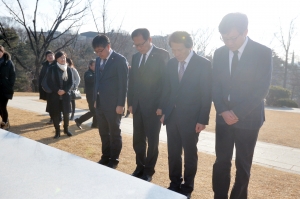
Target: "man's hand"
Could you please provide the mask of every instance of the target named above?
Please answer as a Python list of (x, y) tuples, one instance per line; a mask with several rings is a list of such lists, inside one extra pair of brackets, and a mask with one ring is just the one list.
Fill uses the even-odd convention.
[(123, 111), (124, 107), (122, 106), (117, 106), (116, 109), (116, 113), (119, 114), (123, 114)]
[(221, 113), (221, 115), (225, 121), (228, 125), (232, 125), (236, 123), (237, 121), (238, 123), (238, 119), (237, 117), (232, 110), (230, 111), (225, 111)]
[(131, 114), (133, 114), (132, 111), (132, 106), (130, 106), (129, 105), (128, 110)]
[(202, 124), (198, 123), (197, 122), (195, 130), (197, 134), (198, 133), (199, 133), (206, 128), (206, 127), (207, 126)]
[(66, 91), (59, 89), (58, 91), (58, 95), (60, 95), (60, 96), (66, 93), (64, 92)]
[(96, 108), (96, 100), (94, 103), (94, 108)]
[(156, 114), (158, 115), (162, 115), (162, 110), (161, 109), (157, 109)]
[(162, 115), (161, 119), (160, 120), (161, 123), (164, 123), (164, 119), (165, 115)]

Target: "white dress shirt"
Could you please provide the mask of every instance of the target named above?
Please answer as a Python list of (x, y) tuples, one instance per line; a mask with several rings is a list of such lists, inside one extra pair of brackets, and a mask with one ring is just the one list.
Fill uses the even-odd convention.
[[(184, 67), (184, 71), (185, 71), (188, 64), (190, 60), (193, 55), (193, 54), (194, 53), (192, 49), (189, 54), (184, 61), (185, 61)], [(179, 62), (178, 65), (178, 72), (179, 72), (181, 64), (181, 62)]]
[[(146, 52), (145, 62), (146, 64), (147, 59), (149, 56), (153, 48), (153, 45), (151, 45), (151, 47), (147, 53)], [(143, 57), (143, 53), (141, 57), (140, 56), (139, 66), (139, 68)]]

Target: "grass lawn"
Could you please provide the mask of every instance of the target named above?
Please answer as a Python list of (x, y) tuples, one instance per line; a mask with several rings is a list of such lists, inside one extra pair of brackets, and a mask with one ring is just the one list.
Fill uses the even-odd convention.
[[(49, 120), (48, 116), (38, 114), (9, 107), (9, 116), (12, 126), (10, 131), (37, 141), (82, 157), (90, 160), (96, 162), (100, 159), (101, 151), (101, 141), (97, 130), (86, 127), (85, 130), (78, 130), (73, 121), (70, 122), (70, 130), (75, 135), (71, 137), (64, 135), (58, 140), (53, 139), (54, 133), (54, 126), (44, 124)], [(263, 199), (270, 198), (279, 199), (283, 198), (288, 199), (294, 199), (299, 197), (300, 193), (300, 175), (284, 172), (256, 165), (252, 166), (252, 174), (249, 186), (249, 199)], [(287, 121), (294, 117), (292, 113), (285, 114), (281, 112), (271, 111), (267, 111), (267, 121), (260, 134), (259, 140), (290, 146), (294, 145), (299, 147), (299, 136), (295, 136), (296, 132), (300, 132), (298, 127), (294, 122), (288, 123)], [(213, 155), (198, 153), (199, 158), (197, 175), (195, 181), (195, 189), (191, 198), (200, 199), (213, 198), (213, 193), (211, 187), (212, 166), (215, 159)], [(166, 188), (169, 184), (167, 158), (167, 143), (160, 143), (159, 148), (160, 152), (156, 168), (156, 173), (153, 178), (153, 183)], [(132, 137), (128, 135), (123, 135), (123, 147), (120, 158), (120, 163), (117, 170), (130, 174), (135, 168), (135, 155), (132, 146)], [(87, 108), (86, 100), (76, 100), (77, 108)], [(207, 128), (207, 130), (213, 132), (214, 128), (213, 121)], [(211, 118), (213, 118), (214, 110), (212, 108)], [(233, 165), (232, 176), (235, 176)], [(281, 127), (278, 131), (274, 131), (277, 127)], [(297, 117), (299, 115), (295, 115), (295, 122)], [(281, 121), (281, 125), (276, 123)], [(273, 123), (268, 125), (269, 121)], [(292, 126), (287, 126), (289, 124)]]

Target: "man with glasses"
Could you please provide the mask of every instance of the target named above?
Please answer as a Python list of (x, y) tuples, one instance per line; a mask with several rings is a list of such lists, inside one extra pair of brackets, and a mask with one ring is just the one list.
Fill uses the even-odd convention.
[(95, 78), (94, 95), (93, 99), (96, 112), (98, 127), (102, 143), (102, 155), (100, 160), (98, 163), (115, 169), (119, 162), (119, 156), (122, 146), (122, 142), (120, 124), (121, 119), (124, 107), (127, 90), (128, 67), (126, 58), (112, 50), (110, 45), (110, 41), (108, 37), (104, 35), (97, 35), (92, 42), (95, 53), (99, 56), (96, 60)]
[(158, 156), (159, 133), (161, 128), (160, 118), (162, 114), (161, 99), (163, 84), (163, 76), (167, 62), (169, 59), (169, 53), (165, 50), (157, 47), (153, 45), (149, 30), (144, 28), (140, 28), (133, 31), (131, 35), (134, 43), (134, 47), (139, 51), (132, 56), (132, 64), (129, 75), (128, 102), (129, 111), (133, 114), (133, 147), (136, 154), (136, 169), (131, 175), (150, 182), (155, 171), (154, 169)]
[[(184, 31), (176, 31), (169, 36), (169, 44), (175, 57), (168, 62), (165, 79), (163, 94), (163, 115), (161, 119), (162, 123), (166, 124), (168, 149), (168, 158), (170, 185), (168, 189), (186, 195), (189, 199), (194, 188), (194, 179), (197, 171), (198, 155), (197, 145), (200, 132), (204, 130), (209, 120), (209, 115), (212, 101), (211, 98), (211, 87), (212, 83), (211, 70), (211, 62), (205, 58), (198, 55), (193, 51), (193, 42), (190, 34)], [(184, 172), (182, 176), (182, 150), (184, 150)]]
[(221, 34), (221, 38), (225, 45), (215, 51), (213, 59), (213, 88), (212, 95), (217, 114), (216, 119), (216, 159), (213, 168), (213, 190), (215, 199), (227, 199), (230, 183), (231, 163), (234, 145), (236, 149), (236, 157), (235, 161), (236, 167), (236, 173), (235, 182), (230, 195), (230, 199), (246, 199), (254, 150), (259, 130), (265, 120), (264, 109), (264, 99), (267, 95), (270, 84), (272, 68), (272, 53), (270, 49), (260, 44), (253, 41), (247, 36), (248, 30), (248, 20), (246, 15), (241, 13), (232, 13), (225, 15), (218, 27)]

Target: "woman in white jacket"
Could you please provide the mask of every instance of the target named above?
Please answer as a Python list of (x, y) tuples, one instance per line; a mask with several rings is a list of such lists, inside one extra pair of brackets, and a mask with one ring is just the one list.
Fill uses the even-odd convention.
[[(71, 89), (72, 90), (78, 89), (78, 87), (80, 83), (80, 77), (78, 73), (78, 72), (74, 66), (72, 59), (68, 58), (66, 59), (68, 66), (69, 68), (70, 66), (72, 73), (73, 85)], [(71, 115), (70, 120), (74, 120), (75, 106), (75, 99), (71, 98)]]

